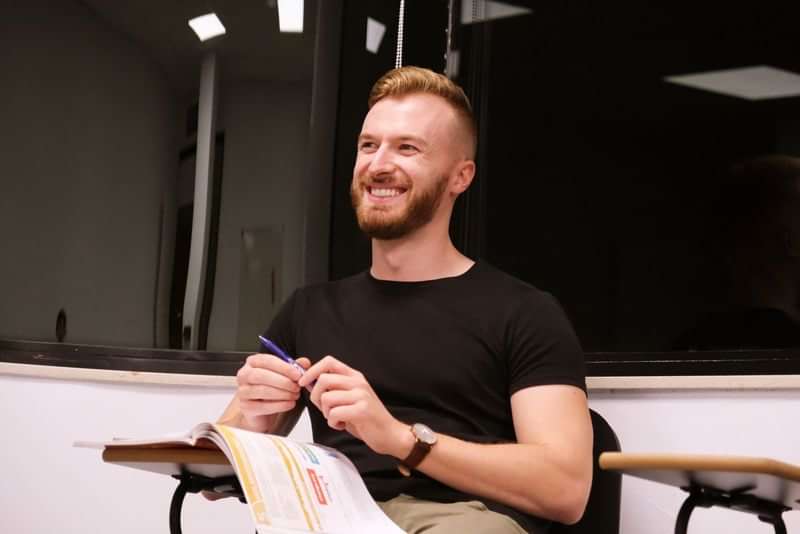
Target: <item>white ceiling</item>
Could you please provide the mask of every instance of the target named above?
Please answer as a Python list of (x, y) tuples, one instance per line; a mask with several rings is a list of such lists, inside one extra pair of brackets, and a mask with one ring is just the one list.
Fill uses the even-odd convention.
[[(304, 33), (279, 33), (277, 11), (270, 0), (80, 0), (104, 22), (127, 35), (146, 50), (164, 70), (169, 80), (177, 90), (193, 90), (199, 82), (200, 62), (205, 50), (213, 46), (219, 51), (218, 60), (223, 82), (247, 80), (294, 81), (311, 80), (315, 31), (316, 0), (305, 0)], [(227, 35), (204, 43), (200, 42), (188, 25), (188, 19), (214, 11), (226, 27)]]

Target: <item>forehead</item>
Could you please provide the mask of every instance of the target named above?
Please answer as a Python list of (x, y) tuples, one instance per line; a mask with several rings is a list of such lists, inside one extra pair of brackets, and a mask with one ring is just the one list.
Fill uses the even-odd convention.
[(456, 116), (454, 111), (444, 99), (434, 95), (417, 93), (395, 97), (387, 97), (377, 102), (370, 110), (365, 118), (362, 128), (362, 135), (387, 136), (413, 135), (432, 140), (440, 136), (448, 137), (449, 128), (454, 128), (456, 123)]

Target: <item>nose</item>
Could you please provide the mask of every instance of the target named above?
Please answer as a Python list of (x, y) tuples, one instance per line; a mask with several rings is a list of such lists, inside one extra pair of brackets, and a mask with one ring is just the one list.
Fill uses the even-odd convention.
[(370, 157), (366, 169), (369, 175), (374, 178), (378, 178), (384, 175), (391, 174), (395, 167), (390, 151), (386, 145), (381, 145)]

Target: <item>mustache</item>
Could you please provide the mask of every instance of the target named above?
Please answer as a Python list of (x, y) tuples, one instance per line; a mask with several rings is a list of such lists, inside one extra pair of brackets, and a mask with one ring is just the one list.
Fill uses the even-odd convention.
[(409, 181), (398, 178), (385, 176), (386, 177), (373, 177), (361, 174), (363, 175), (356, 175), (355, 182), (358, 186), (366, 187), (370, 186), (393, 187), (398, 187), (406, 189), (411, 189), (411, 184)]

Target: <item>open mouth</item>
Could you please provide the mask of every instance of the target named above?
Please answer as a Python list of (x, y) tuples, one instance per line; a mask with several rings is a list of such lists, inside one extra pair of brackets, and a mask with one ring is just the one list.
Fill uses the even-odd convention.
[(389, 187), (367, 186), (366, 189), (367, 193), (374, 199), (381, 200), (387, 200), (395, 198), (405, 193), (408, 189), (400, 187)]

